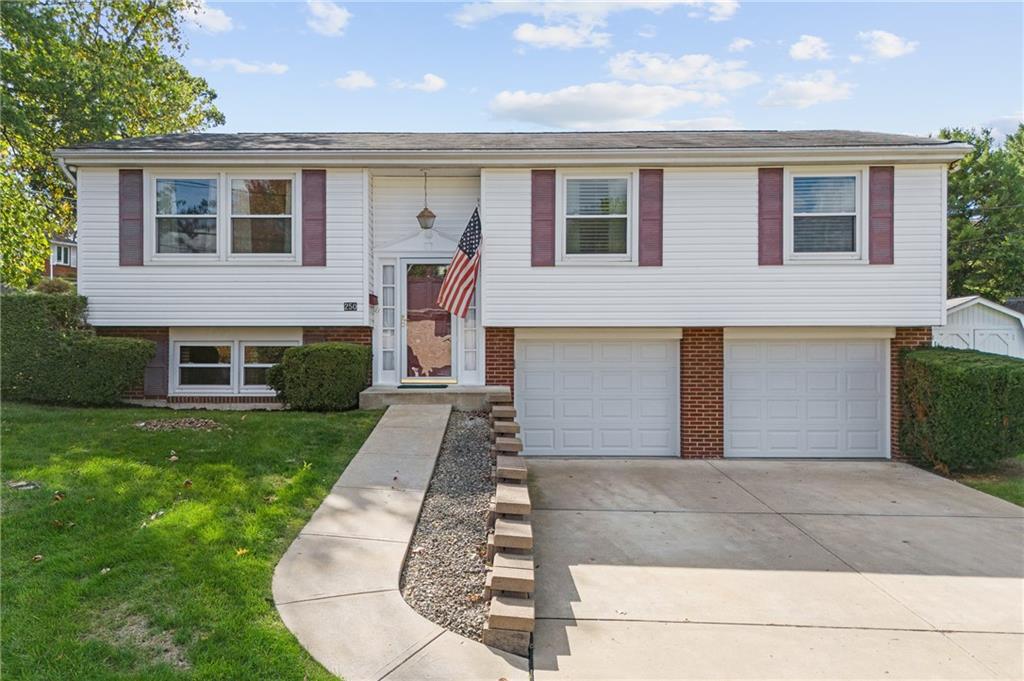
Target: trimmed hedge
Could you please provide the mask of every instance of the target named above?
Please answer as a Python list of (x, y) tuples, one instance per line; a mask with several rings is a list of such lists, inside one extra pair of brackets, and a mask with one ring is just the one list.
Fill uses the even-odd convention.
[(902, 389), (904, 414), (901, 436), (902, 452), (914, 458), (927, 462), (943, 473), (986, 469), (1001, 460), (1024, 453), (1024, 360), (969, 350), (929, 348), (906, 352), (902, 358), (904, 367)]
[(286, 350), (281, 362), (268, 370), (268, 383), (290, 408), (308, 411), (330, 411), (350, 409), (357, 406), (359, 393), (367, 387), (371, 366), (371, 350), (368, 346), (336, 342), (328, 342), (295, 347)]
[(87, 304), (85, 297), (64, 294), (12, 293), (0, 297), (0, 358), (0, 386), (4, 399), (63, 404), (114, 404), (121, 400), (126, 391), (142, 383), (145, 367), (156, 351), (151, 341), (126, 338), (98, 337), (84, 322)]

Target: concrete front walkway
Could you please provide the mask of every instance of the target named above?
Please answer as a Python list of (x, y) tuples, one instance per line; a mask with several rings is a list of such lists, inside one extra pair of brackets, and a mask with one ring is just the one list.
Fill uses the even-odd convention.
[(1024, 673), (1024, 509), (904, 464), (885, 462), (760, 461), (532, 460), (530, 466), (535, 541), (537, 622), (534, 646), (534, 679), (1022, 679)]
[(308, 651), (328, 670), (348, 681), (417, 679), (515, 680), (528, 678), (527, 661), (452, 633), (418, 615), (406, 604), (398, 588), (404, 560), (443, 439), (451, 407), (447, 405), (392, 405), (274, 570), (273, 598), (284, 622)]

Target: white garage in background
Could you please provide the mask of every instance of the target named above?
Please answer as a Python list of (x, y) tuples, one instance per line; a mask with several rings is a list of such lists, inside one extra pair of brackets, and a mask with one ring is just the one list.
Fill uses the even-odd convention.
[(861, 457), (878, 458), (889, 457), (889, 341), (895, 330), (890, 329), (816, 329), (812, 330), (778, 329), (726, 329), (724, 351), (724, 423), (725, 457)]
[(947, 300), (947, 324), (933, 328), (933, 342), (938, 346), (977, 350), (1002, 355), (1024, 358), (1024, 314), (979, 296), (968, 296)]
[(590, 329), (516, 329), (515, 398), (525, 455), (679, 456), (679, 329), (610, 330)]

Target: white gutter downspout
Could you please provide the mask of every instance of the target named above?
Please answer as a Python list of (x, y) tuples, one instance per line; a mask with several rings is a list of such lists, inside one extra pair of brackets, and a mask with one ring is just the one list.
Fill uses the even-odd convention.
[[(56, 161), (58, 166), (67, 179), (69, 180), (76, 189), (77, 193), (77, 175), (68, 166), (65, 161), (63, 156), (55, 156)], [(51, 244), (50, 267), (50, 279), (54, 279), (54, 267), (52, 247)]]

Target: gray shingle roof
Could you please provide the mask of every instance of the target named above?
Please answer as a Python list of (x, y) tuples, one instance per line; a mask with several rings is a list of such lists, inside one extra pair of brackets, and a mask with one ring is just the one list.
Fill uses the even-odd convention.
[(777, 131), (772, 130), (744, 131), (669, 131), (591, 132), (489, 133), (336, 133), (332, 132), (272, 133), (207, 133), (175, 134), (98, 142), (70, 147), (75, 150), (120, 151), (254, 151), (335, 151), (339, 152), (484, 151), (663, 150), (766, 149), (829, 147), (878, 147), (907, 146), (930, 147), (953, 144), (949, 141), (908, 135), (840, 130)]

